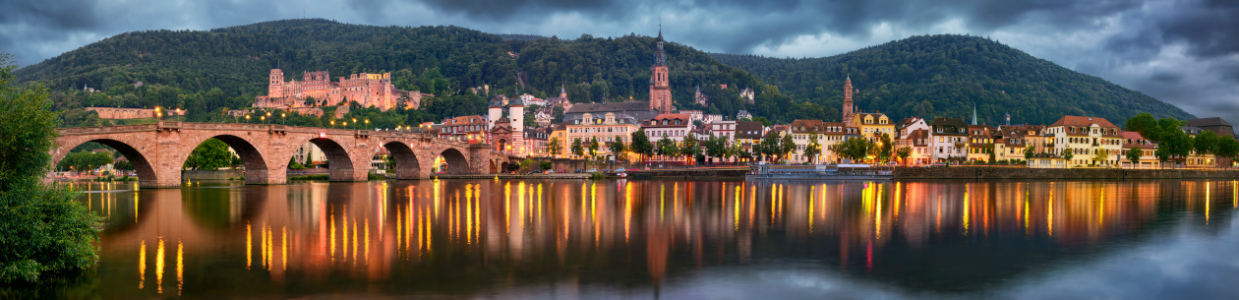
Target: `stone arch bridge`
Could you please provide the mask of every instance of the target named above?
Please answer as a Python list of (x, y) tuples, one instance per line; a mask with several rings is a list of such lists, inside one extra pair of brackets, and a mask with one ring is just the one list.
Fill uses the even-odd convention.
[(236, 151), (245, 168), (245, 180), (247, 184), (285, 184), (288, 164), (298, 148), (308, 142), (317, 145), (327, 157), (331, 181), (363, 181), (367, 179), (373, 157), (381, 147), (387, 149), (395, 163), (395, 176), (400, 179), (429, 178), (436, 157), (442, 156), (447, 166), (444, 171), (450, 174), (482, 174), (495, 172), (501, 164), (510, 161), (507, 156), (491, 157), (490, 145), (461, 143), (419, 133), (301, 127), (266, 124), (200, 123), (162, 121), (155, 124), (100, 127), (68, 128), (60, 129), (56, 150), (52, 150), (53, 164), (58, 163), (72, 148), (87, 142), (97, 142), (114, 148), (133, 163), (141, 187), (180, 187), (183, 164), (193, 149), (211, 137), (223, 141)]

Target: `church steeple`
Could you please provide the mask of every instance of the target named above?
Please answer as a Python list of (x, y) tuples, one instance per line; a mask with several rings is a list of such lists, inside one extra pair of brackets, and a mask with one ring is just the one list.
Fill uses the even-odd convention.
[(852, 117), (855, 111), (853, 103), (853, 88), (851, 80), (850, 81), (850, 75), (845, 79), (844, 92), (844, 99), (842, 105), (842, 122), (847, 123), (852, 122)]
[(664, 39), (661, 32), (661, 23), (659, 26), (659, 33), (656, 39), (656, 43), (657, 49), (655, 53), (655, 66), (666, 66), (667, 62), (667, 57), (664, 48)]

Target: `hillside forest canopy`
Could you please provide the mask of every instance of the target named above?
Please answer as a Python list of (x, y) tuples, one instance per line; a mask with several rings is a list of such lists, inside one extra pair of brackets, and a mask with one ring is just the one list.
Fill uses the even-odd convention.
[[(541, 98), (557, 96), (562, 87), (574, 103), (646, 100), (655, 39), (635, 34), (603, 38), (585, 35), (575, 38), (495, 35), (453, 26), (389, 27), (343, 24), (323, 19), (275, 21), (203, 31), (141, 31), (117, 35), (16, 71), (20, 81), (46, 83), (66, 126), (95, 126), (112, 124), (80, 109), (87, 106), (184, 108), (190, 112), (185, 121), (234, 121), (223, 110), (250, 107), (255, 96), (266, 95), (268, 71), (277, 67), (293, 78), (305, 71), (325, 70), (336, 77), (362, 72), (375, 73), (391, 72), (395, 87), (432, 94), (418, 110), (373, 113), (358, 109), (345, 116), (388, 120), (387, 127), (440, 120), (447, 117), (484, 114), (487, 101), (495, 95), (531, 94)], [(984, 123), (999, 124), (1004, 113), (1011, 113), (1014, 123), (1047, 124), (1064, 115), (1086, 115), (1122, 120), (1143, 112), (1181, 119), (1194, 117), (1176, 107), (1089, 75), (1077, 73), (984, 38), (955, 35), (917, 36), (831, 57), (803, 59), (780, 59), (743, 55), (710, 54), (673, 42), (667, 43), (673, 98), (678, 108), (732, 116), (741, 109), (781, 124), (796, 119), (839, 120), (843, 81), (849, 75), (857, 89), (856, 105), (866, 111), (884, 112), (896, 120), (906, 117), (970, 116), (974, 105)], [(707, 107), (691, 103), (697, 87), (711, 99)], [(757, 98), (750, 104), (738, 94), (743, 88), (754, 88)], [(323, 126), (324, 118), (317, 118), (299, 125)], [(92, 94), (82, 90), (86, 87), (101, 90)]]

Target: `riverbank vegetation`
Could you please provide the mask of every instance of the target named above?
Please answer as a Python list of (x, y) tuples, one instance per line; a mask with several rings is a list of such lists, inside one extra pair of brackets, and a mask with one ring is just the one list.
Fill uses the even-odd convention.
[(50, 151), (54, 146), (58, 122), (46, 89), (42, 85), (16, 86), (12, 72), (15, 68), (7, 54), (0, 54), (0, 125), (0, 162), (0, 285), (24, 282), (37, 282), (44, 274), (86, 270), (98, 260), (97, 248), (92, 244), (97, 240), (101, 221), (84, 206), (73, 199), (79, 194), (57, 184), (43, 184), (43, 178), (52, 167)]

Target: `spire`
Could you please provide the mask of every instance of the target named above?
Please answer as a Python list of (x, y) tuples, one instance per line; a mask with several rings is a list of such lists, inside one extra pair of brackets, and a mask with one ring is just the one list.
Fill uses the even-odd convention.
[(973, 105), (973, 125), (976, 125), (976, 105)]
[(661, 42), (664, 41), (661, 31), (661, 18), (660, 16), (659, 23), (659, 32), (657, 37), (657, 41)]

